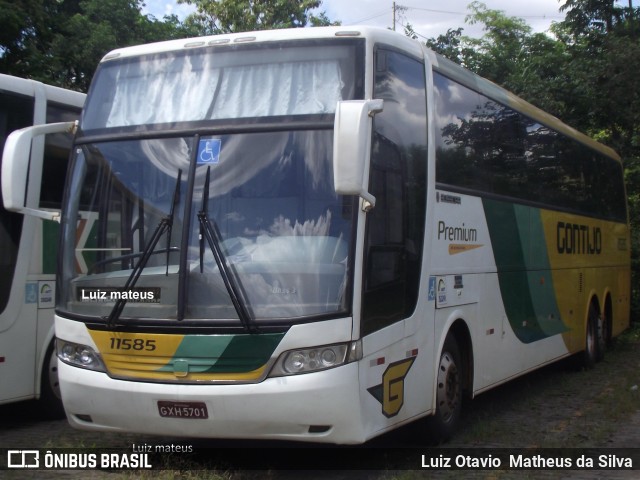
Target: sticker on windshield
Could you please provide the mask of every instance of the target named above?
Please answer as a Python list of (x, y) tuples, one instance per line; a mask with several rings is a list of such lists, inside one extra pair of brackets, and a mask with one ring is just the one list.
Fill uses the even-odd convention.
[(197, 164), (206, 164), (210, 165), (219, 163), (220, 152), (221, 148), (221, 139), (201, 139), (199, 142)]

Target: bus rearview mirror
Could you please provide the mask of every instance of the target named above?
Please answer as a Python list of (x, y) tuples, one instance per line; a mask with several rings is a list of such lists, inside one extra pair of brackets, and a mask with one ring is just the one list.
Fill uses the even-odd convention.
[(334, 126), (333, 165), (334, 173), (334, 184), (336, 193), (343, 195), (357, 195), (364, 199), (363, 208), (367, 211), (375, 206), (375, 197), (369, 193), (367, 188), (369, 172), (372, 128), (372, 117), (383, 110), (383, 99), (369, 100), (341, 101), (337, 103)]
[[(1, 176), (2, 194), (5, 209), (15, 212), (56, 221), (60, 213), (32, 208), (28, 197), (30, 177), (35, 172), (42, 172), (43, 150), (43, 136), (48, 134), (73, 132), (76, 127), (76, 122), (59, 122), (61, 123), (43, 124), (25, 128), (12, 132), (7, 138), (3, 152)], [(39, 181), (37, 187), (39, 195)], [(36, 182), (33, 178), (30, 182)]]

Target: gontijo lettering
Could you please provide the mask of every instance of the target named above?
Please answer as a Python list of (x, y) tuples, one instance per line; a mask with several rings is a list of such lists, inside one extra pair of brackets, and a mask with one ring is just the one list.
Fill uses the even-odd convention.
[(576, 254), (599, 255), (602, 250), (602, 235), (600, 227), (591, 227), (587, 225), (557, 222), (557, 250), (559, 254)]

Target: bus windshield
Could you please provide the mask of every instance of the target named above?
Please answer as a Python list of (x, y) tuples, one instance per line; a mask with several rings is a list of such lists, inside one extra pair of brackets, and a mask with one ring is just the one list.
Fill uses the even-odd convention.
[[(349, 314), (351, 248), (355, 199), (335, 194), (332, 167), (332, 115), (337, 101), (356, 97), (356, 72), (364, 68), (353, 64), (353, 50), (339, 45), (332, 60), (324, 52), (318, 60), (304, 61), (294, 47), (290, 56), (280, 48), (265, 50), (234, 50), (236, 56), (195, 54), (167, 57), (164, 66), (157, 56), (107, 66), (91, 89), (76, 145), (63, 221), (62, 287), (57, 310), (62, 314), (123, 323), (180, 321), (219, 325), (286, 323)], [(271, 67), (276, 58), (286, 58), (285, 64), (299, 63), (284, 75), (289, 83), (278, 86), (278, 69)], [(196, 64), (211, 71), (206, 89), (201, 75), (188, 76), (184, 71)], [(269, 116), (271, 120), (263, 125), (247, 122), (239, 128), (237, 119), (245, 115), (253, 117)], [(255, 73), (251, 68), (238, 69), (245, 61), (258, 62)], [(139, 128), (130, 125), (156, 125), (138, 136)], [(165, 106), (141, 108), (161, 104), (160, 98), (173, 99)], [(231, 80), (232, 74), (245, 75), (247, 80)], [(212, 66), (231, 63), (229, 70)], [(112, 96), (111, 103), (103, 101), (105, 93)], [(343, 64), (342, 57), (349, 55), (352, 60)], [(112, 85), (102, 78), (116, 79)], [(246, 97), (243, 88), (254, 92)]]
[(84, 131), (95, 129), (205, 120), (249, 118), (309, 114), (330, 114), (334, 112), (337, 101), (354, 97), (355, 81), (354, 44), (335, 44), (287, 46), (270, 45), (259, 48), (216, 48), (165, 53), (106, 62), (99, 68), (90, 92), (90, 98), (83, 116), (82, 127)]

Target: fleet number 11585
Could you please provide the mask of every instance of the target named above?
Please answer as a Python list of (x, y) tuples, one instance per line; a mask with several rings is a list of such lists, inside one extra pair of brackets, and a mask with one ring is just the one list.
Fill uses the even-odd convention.
[(110, 348), (113, 350), (122, 350), (129, 351), (127, 350), (144, 351), (152, 351), (156, 350), (156, 340), (149, 339), (135, 338), (122, 338), (110, 337)]

